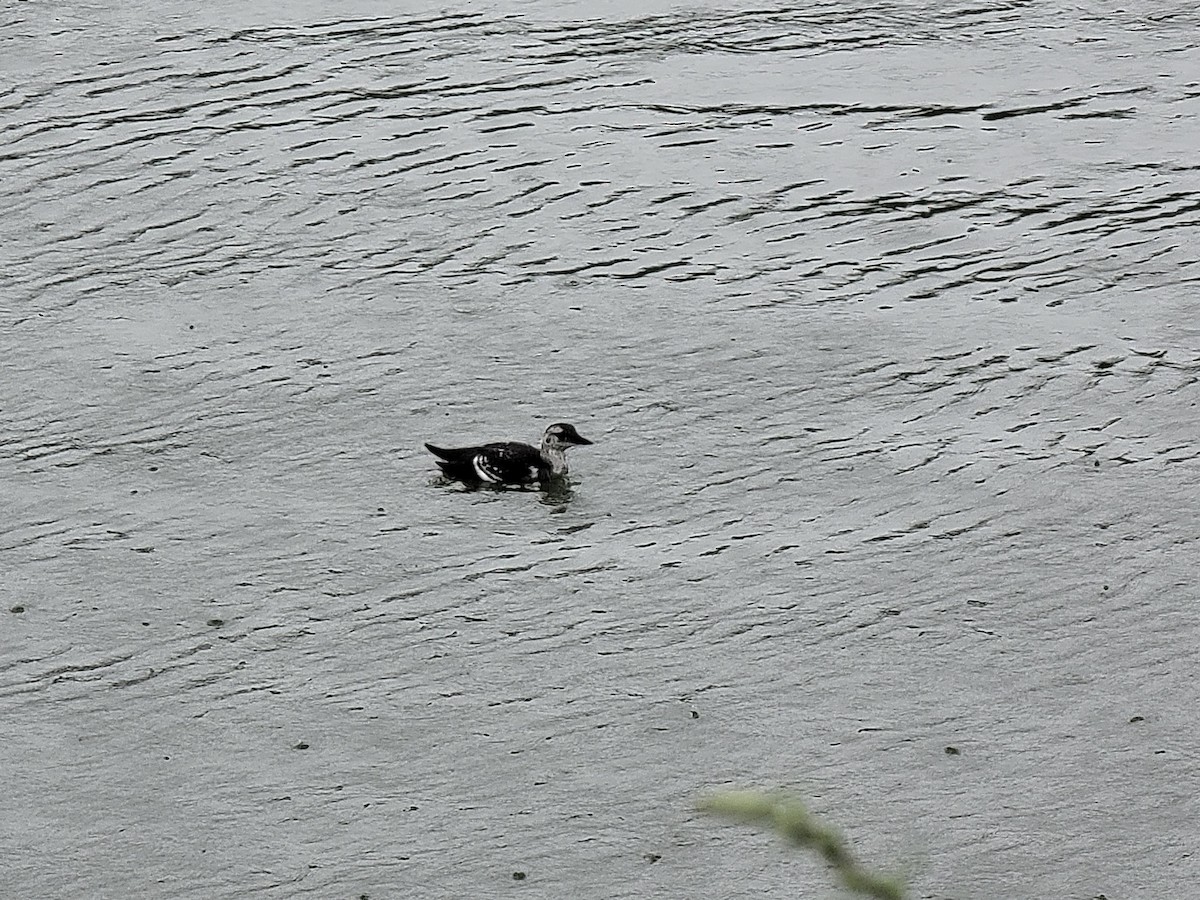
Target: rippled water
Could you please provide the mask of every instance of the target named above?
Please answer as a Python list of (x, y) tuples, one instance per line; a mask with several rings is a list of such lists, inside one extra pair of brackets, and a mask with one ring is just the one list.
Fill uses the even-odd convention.
[[(3, 621), (0, 638), (2, 893), (30, 897), (825, 897), (832, 889), (820, 865), (764, 836), (697, 815), (694, 801), (721, 785), (791, 787), (847, 831), (862, 858), (907, 872), (916, 898), (1181, 897), (1197, 879), (1197, 557), (1200, 227), (1200, 17), (1189, 3), (835, 3), (800, 8), (500, 3), (453, 11), (364, 2), (327, 7), (10, 4), (0, 18), (0, 280)], [(596, 445), (573, 452), (571, 493), (464, 491), (440, 483), (421, 443), (535, 437), (550, 421), (571, 420)]]

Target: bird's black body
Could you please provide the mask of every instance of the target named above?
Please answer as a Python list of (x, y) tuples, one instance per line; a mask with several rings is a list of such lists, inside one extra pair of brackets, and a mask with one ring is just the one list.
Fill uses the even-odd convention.
[(530, 445), (517, 442), (492, 442), (478, 447), (456, 448), (441, 448), (431, 444), (426, 444), (427, 449), (438, 457), (437, 463), (448, 477), (461, 481), (479, 483), (529, 484), (550, 477), (550, 467), (542, 458), (538, 449)]
[(446, 476), (469, 485), (527, 486), (537, 483), (546, 484), (567, 474), (565, 452), (566, 446), (591, 444), (592, 442), (580, 436), (572, 425), (558, 422), (547, 429), (540, 448), (518, 442), (493, 442), (477, 446), (457, 448), (443, 448), (427, 443), (426, 448), (438, 458), (437, 462)]

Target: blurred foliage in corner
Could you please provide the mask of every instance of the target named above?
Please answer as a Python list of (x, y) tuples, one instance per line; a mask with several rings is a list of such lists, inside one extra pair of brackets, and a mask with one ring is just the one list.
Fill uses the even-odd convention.
[(905, 890), (901, 880), (875, 873), (863, 868), (853, 857), (840, 833), (815, 819), (801, 801), (785, 796), (749, 791), (727, 791), (701, 802), (700, 809), (747, 823), (768, 825), (798, 846), (814, 849), (837, 873), (845, 887), (857, 894), (879, 900), (905, 900)]

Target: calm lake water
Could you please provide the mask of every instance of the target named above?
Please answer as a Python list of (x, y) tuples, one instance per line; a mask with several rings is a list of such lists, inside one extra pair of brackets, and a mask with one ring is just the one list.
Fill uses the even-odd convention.
[[(531, 0), (448, 7), (396, 4), (9, 4), (0, 16), (0, 561), (1, 895), (36, 898), (825, 898), (835, 892), (825, 867), (770, 836), (696, 813), (696, 801), (721, 787), (787, 788), (844, 831), (861, 859), (907, 876), (915, 899), (1186, 897), (1199, 880), (1200, 414), (1200, 18), (1193, 4), (1043, 3), (556, 4)], [(570, 492), (469, 492), (442, 483), (421, 444), (536, 437), (562, 419), (596, 443), (573, 452)]]

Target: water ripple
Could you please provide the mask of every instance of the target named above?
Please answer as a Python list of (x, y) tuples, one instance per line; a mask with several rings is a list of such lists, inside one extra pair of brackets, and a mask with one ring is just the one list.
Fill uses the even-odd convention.
[[(206, 14), (16, 6), (0, 25), (1, 332), (6, 342), (0, 405), (0, 474), (8, 492), (0, 542), (8, 579), (0, 641), (0, 707), (10, 711), (13, 769), (3, 836), (26, 894), (119, 896), (150, 891), (184, 897), (315, 894), (480, 896), (521, 870), (544, 896), (668, 894), (743, 897), (793, 893), (804, 862), (763, 865), (742, 837), (689, 817), (691, 795), (720, 782), (805, 785), (880, 860), (920, 857), (919, 892), (986, 896), (1167, 895), (1188, 833), (1192, 645), (1200, 335), (1192, 314), (1200, 204), (1192, 7), (1064, 9), (993, 0), (967, 5), (824, 2), (798, 9), (501, 6), (459, 13), (378, 11), (357, 3), (327, 19), (247, 7)], [(569, 491), (469, 492), (440, 482), (420, 443), (527, 438), (566, 418), (597, 442), (574, 455)], [(1122, 809), (1112, 828), (1093, 809)]]

